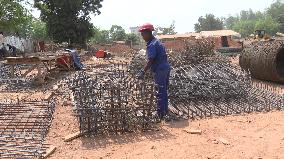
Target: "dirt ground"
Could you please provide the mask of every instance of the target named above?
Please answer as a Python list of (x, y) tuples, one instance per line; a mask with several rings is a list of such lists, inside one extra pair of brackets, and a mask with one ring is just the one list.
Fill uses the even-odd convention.
[[(220, 118), (216, 118), (193, 121), (185, 120), (159, 124), (156, 130), (147, 132), (131, 133), (116, 135), (89, 137), (84, 136), (76, 139), (70, 142), (64, 142), (63, 139), (65, 136), (79, 131), (78, 121), (74, 115), (73, 108), (70, 100), (57, 98), (58, 103), (56, 107), (52, 124), (47, 137), (46, 143), (57, 147), (56, 151), (48, 158), (53, 159), (189, 159), (193, 158), (202, 159), (284, 159), (284, 111), (255, 114), (246, 114), (242, 116), (231, 116)], [(42, 98), (46, 93), (38, 92), (33, 94), (27, 93), (10, 93), (0, 93), (0, 99), (10, 98), (14, 99), (19, 98)], [(284, 85), (272, 84), (268, 82), (263, 83), (277, 88), (277, 92), (284, 94)], [(202, 130), (201, 134), (191, 134), (184, 131), (189, 129)], [(95, 64), (105, 64), (105, 61), (96, 61)], [(87, 61), (87, 64), (94, 64), (94, 61)]]
[[(47, 138), (47, 143), (57, 147), (56, 152), (49, 157), (51, 159), (156, 159), (186, 159), (190, 158), (211, 159), (280, 159), (284, 158), (284, 111), (255, 114), (246, 114), (242, 116), (232, 116), (220, 118), (205, 119), (196, 121), (190, 121), (186, 120), (160, 124), (155, 131), (103, 136), (89, 137), (84, 136), (76, 139), (70, 142), (64, 142), (63, 137), (73, 133), (79, 131), (78, 124), (74, 116), (71, 103), (65, 103), (61, 102), (56, 108), (54, 119)], [(191, 134), (184, 131), (189, 129), (202, 130), (201, 134)], [(279, 93), (283, 93), (283, 86), (266, 82), (265, 84), (280, 88)]]
[[(47, 142), (57, 147), (56, 152), (49, 157), (51, 159), (95, 159), (99, 158), (104, 159), (182, 159), (190, 158), (211, 159), (278, 159), (284, 158), (284, 112), (273, 112), (258, 114), (253, 114), (241, 116), (232, 116), (221, 118), (217, 118), (194, 121), (188, 121), (186, 120), (160, 124), (157, 130), (153, 131), (136, 133), (129, 133), (117, 135), (90, 137), (81, 137), (69, 142), (63, 142), (63, 137), (79, 130), (76, 119), (72, 114), (72, 106), (57, 106), (54, 120), (48, 135)], [(201, 135), (195, 134), (189, 134), (184, 130), (196, 129), (202, 131)]]

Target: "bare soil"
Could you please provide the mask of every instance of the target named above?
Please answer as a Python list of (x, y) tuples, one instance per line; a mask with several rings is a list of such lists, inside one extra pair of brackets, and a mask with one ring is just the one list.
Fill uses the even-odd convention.
[[(54, 119), (48, 134), (46, 142), (57, 147), (56, 151), (48, 158), (53, 159), (144, 159), (189, 159), (193, 158), (202, 159), (284, 159), (284, 111), (254, 114), (245, 114), (241, 116), (231, 116), (219, 118), (206, 119), (193, 121), (185, 120), (159, 124), (157, 131), (141, 132), (89, 137), (83, 136), (70, 142), (64, 142), (63, 139), (65, 136), (79, 131), (79, 126), (73, 111), (71, 101), (58, 97), (58, 103), (54, 115)], [(33, 94), (29, 93), (8, 93), (0, 93), (0, 99), (35, 98), (43, 98), (47, 93), (38, 92)], [(279, 88), (278, 93), (284, 93), (284, 86), (265, 82), (268, 85)], [(195, 129), (202, 131), (201, 135), (188, 133), (184, 130)], [(104, 61), (96, 61), (96, 64), (104, 64)], [(94, 64), (93, 61), (87, 64)]]
[[(55, 113), (55, 118), (52, 124), (47, 140), (48, 143), (58, 147), (54, 154), (49, 157), (52, 159), (94, 159), (98, 158), (115, 159), (167, 159), (182, 159), (189, 158), (212, 159), (267, 159), (280, 159), (284, 158), (284, 112), (273, 112), (258, 114), (253, 114), (241, 116), (232, 116), (221, 118), (217, 118), (194, 121), (188, 121), (186, 120), (160, 124), (157, 130), (148, 132), (130, 133), (115, 135), (88, 137), (84, 136), (76, 139), (70, 142), (63, 142), (63, 137), (79, 130), (76, 119), (72, 114), (72, 106), (57, 106)], [(201, 135), (195, 134), (189, 134), (184, 130), (195, 129), (202, 131)]]
[[(57, 106), (55, 113), (55, 117), (48, 135), (47, 142), (57, 147), (57, 149), (54, 154), (49, 157), (52, 159), (95, 159), (99, 158), (106, 159), (180, 159), (190, 158), (211, 159), (280, 159), (284, 158), (284, 111), (255, 114), (245, 114), (242, 116), (231, 116), (220, 118), (216, 118), (193, 121), (186, 120), (159, 124), (157, 131), (130, 133), (90, 137), (84, 136), (76, 139), (70, 142), (64, 142), (62, 138), (72, 133), (79, 131), (78, 123), (73, 113), (72, 106), (68, 105), (63, 106), (62, 103)], [(268, 82), (264, 82), (265, 85), (279, 88), (278, 93), (283, 93), (283, 85), (280, 85)], [(202, 131), (201, 135), (195, 134), (189, 134), (184, 130), (194, 129)]]

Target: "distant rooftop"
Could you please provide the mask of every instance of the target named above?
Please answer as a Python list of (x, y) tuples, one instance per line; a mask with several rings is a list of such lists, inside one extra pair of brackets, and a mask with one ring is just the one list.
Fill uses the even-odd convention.
[(172, 39), (183, 38), (187, 38), (199, 36), (199, 33), (187, 33), (185, 34), (181, 34), (167, 35), (157, 35), (156, 37), (159, 39)]
[(232, 30), (217, 30), (215, 31), (201, 31), (200, 34), (202, 37), (213, 37), (228, 36), (240, 36), (240, 34)]
[(232, 30), (217, 30), (215, 31), (202, 31), (199, 33), (192, 32), (183, 34), (166, 35), (157, 35), (156, 37), (159, 39), (170, 39), (187, 38), (193, 37), (197, 38), (206, 37), (204, 38), (209, 37), (213, 37), (230, 36), (235, 36), (239, 37), (242, 36), (238, 33)]

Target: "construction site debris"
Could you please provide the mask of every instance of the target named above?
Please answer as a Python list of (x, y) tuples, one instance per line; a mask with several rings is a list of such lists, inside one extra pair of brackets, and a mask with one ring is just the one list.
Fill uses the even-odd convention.
[(50, 146), (46, 151), (46, 152), (42, 158), (45, 159), (47, 158), (55, 152), (56, 148), (56, 146)]
[(81, 136), (82, 135), (84, 134), (82, 133), (79, 131), (80, 132), (76, 132), (72, 134), (70, 134), (64, 137), (64, 142), (68, 142), (73, 140)]
[[(111, 60), (97, 59), (96, 63), (88, 64), (86, 70), (68, 74), (66, 79), (57, 79), (59, 82), (50, 86), (54, 88), (56, 95), (62, 96), (61, 104), (65, 106), (73, 105), (75, 114), (79, 123), (80, 132), (66, 136), (63, 140), (70, 141), (78, 137), (83, 134), (95, 134), (131, 132), (138, 130), (153, 129), (156, 125), (157, 120), (156, 107), (156, 86), (152, 81), (152, 76), (149, 72), (144, 81), (137, 80), (135, 76), (146, 62), (145, 51), (141, 51), (128, 57), (130, 60)], [(207, 39), (203, 39), (187, 44), (187, 48), (180, 52), (171, 52), (169, 55), (169, 60), (172, 66), (172, 70), (170, 80), (169, 101), (170, 113), (177, 117), (197, 119), (201, 118), (263, 111), (278, 110), (284, 108), (283, 96), (277, 93), (271, 88), (266, 87), (266, 85), (253, 82), (251, 78), (250, 73), (230, 64), (230, 58), (215, 53), (213, 43)], [(0, 158), (14, 158), (19, 157), (28, 158), (44, 156), (44, 152), (48, 146), (44, 144), (45, 136), (51, 121), (55, 105), (53, 95), (47, 94), (44, 101), (21, 100), (15, 101), (0, 101), (0, 120), (1, 126), (0, 133), (0, 144), (4, 145), (0, 150)], [(22, 79), (20, 67), (15, 65), (15, 78), (9, 79), (9, 70), (6, 66), (0, 67), (1, 78), (4, 81), (0, 83), (1, 91), (8, 89), (16, 92), (23, 91), (27, 92), (31, 90), (30, 83), (30, 79)], [(202, 134), (202, 131), (197, 129), (187, 129), (183, 131), (193, 134)], [(216, 143), (231, 144), (226, 141), (216, 140)], [(69, 125), (65, 121), (62, 125)], [(25, 68), (25, 64), (20, 66)], [(13, 149), (10, 145), (14, 145)]]
[(193, 128), (189, 129), (184, 129), (184, 131), (190, 134), (196, 134), (201, 135), (202, 134), (202, 130), (198, 129), (194, 129)]
[(107, 44), (103, 45), (92, 45), (90, 46), (90, 50), (92, 50), (91, 52), (95, 53), (99, 50), (103, 50), (111, 53), (111, 55), (120, 57), (124, 57), (127, 58), (132, 57), (133, 53), (135, 52), (132, 48), (127, 45), (123, 44)]
[(225, 145), (230, 145), (230, 143), (225, 139), (221, 137), (220, 136), (219, 141)]
[[(210, 117), (215, 115), (220, 116), (234, 114), (247, 113), (255, 111), (267, 111), (275, 109), (283, 109), (284, 106), (283, 101), (283, 96), (273, 92), (268, 89), (262, 89), (253, 84), (249, 72), (243, 71), (237, 67), (231, 65), (229, 60), (225, 57), (220, 55), (215, 55), (211, 53), (213, 49), (210, 44), (202, 41), (202, 45), (197, 44), (186, 51), (180, 53), (170, 54), (170, 60), (172, 67), (170, 79), (169, 96), (172, 109), (178, 115), (188, 118), (197, 118)], [(202, 49), (208, 56), (201, 56), (203, 53)]]

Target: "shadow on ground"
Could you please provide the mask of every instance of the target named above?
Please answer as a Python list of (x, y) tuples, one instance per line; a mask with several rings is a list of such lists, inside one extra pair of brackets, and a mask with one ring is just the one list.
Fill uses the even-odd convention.
[(121, 145), (138, 142), (145, 140), (156, 141), (172, 139), (176, 138), (175, 137), (175, 135), (165, 129), (168, 127), (175, 128), (182, 128), (188, 126), (189, 124), (187, 120), (181, 120), (179, 121), (175, 121), (164, 123), (157, 127), (152, 130), (141, 132), (126, 133), (120, 134), (105, 135), (93, 136), (87, 135), (80, 138), (82, 143), (82, 146), (87, 149), (91, 149), (104, 148), (111, 145)]

